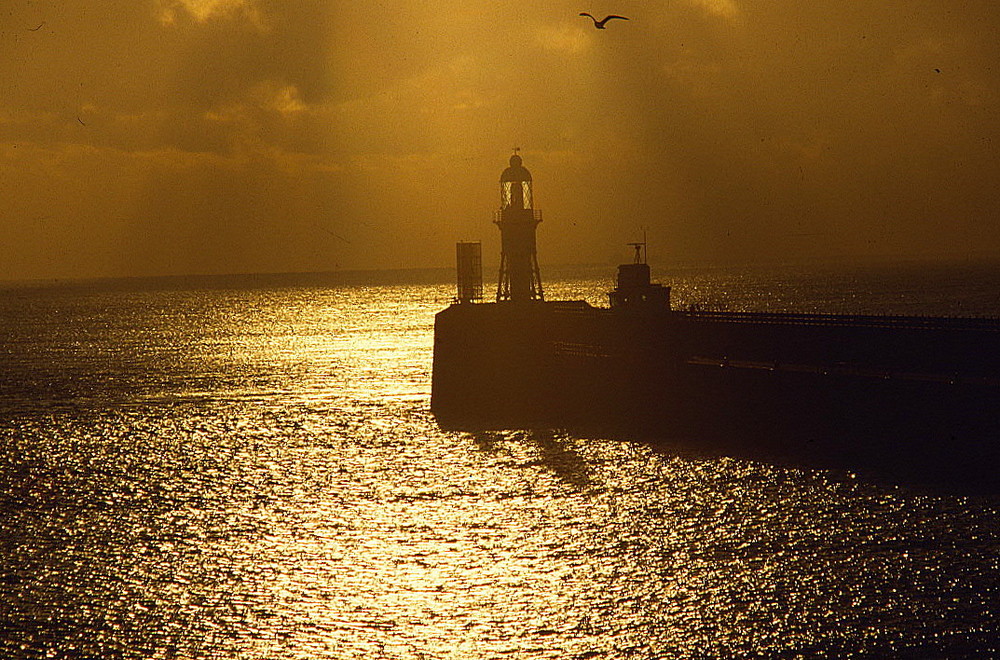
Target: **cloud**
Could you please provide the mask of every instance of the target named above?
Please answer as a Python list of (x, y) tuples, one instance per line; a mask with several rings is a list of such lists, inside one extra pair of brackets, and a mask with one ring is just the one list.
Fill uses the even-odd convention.
[(261, 30), (267, 30), (267, 24), (261, 11), (253, 4), (252, 0), (158, 0), (156, 14), (160, 23), (167, 26), (175, 26), (186, 17), (192, 19), (197, 23), (204, 23), (210, 20), (225, 19), (243, 20)]
[[(717, 260), (776, 258), (792, 247), (812, 255), (952, 251), (970, 243), (1000, 249), (996, 218), (1000, 100), (996, 8), (984, 0), (946, 7), (930, 0), (888, 0), (884, 3), (706, 0), (661, 3), (621, 0), (612, 9), (633, 19), (596, 32), (570, 0), (528, 6), (511, 0), (356, 2), (337, 0), (108, 0), (98, 13), (84, 3), (14, 3), (0, 38), (0, 158), (9, 194), (0, 200), (0, 216), (19, 219), (7, 229), (8, 275), (63, 267), (62, 274), (210, 268), (295, 270), (335, 263), (374, 266), (447, 264), (452, 235), (491, 240), (495, 181), (512, 146), (521, 146), (547, 217), (540, 239), (542, 261), (600, 260), (612, 253), (633, 228), (647, 226), (664, 259)], [(65, 259), (45, 261), (44, 246), (76, 236), (79, 243)], [(378, 237), (392, 237), (375, 265), (358, 246)], [(835, 235), (838, 240), (804, 245), (787, 237), (807, 233)], [(317, 222), (352, 242), (341, 241), (314, 236)]]
[(555, 24), (548, 24), (537, 28), (535, 36), (537, 42), (541, 48), (555, 52), (571, 55), (577, 55), (590, 47), (593, 43), (592, 30), (586, 29), (577, 23), (562, 22)]
[(711, 14), (724, 18), (731, 19), (740, 14), (740, 9), (734, 0), (690, 0), (693, 4), (702, 8)]

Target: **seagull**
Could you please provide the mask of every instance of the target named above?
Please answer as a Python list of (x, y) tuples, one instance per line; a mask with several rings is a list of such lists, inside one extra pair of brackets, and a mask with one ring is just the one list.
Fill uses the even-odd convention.
[(600, 29), (606, 29), (605, 25), (608, 21), (612, 19), (616, 19), (629, 20), (628, 18), (623, 16), (617, 15), (609, 15), (602, 19), (598, 20), (593, 16), (586, 12), (582, 12), (578, 15), (589, 17), (594, 23), (595, 28)]

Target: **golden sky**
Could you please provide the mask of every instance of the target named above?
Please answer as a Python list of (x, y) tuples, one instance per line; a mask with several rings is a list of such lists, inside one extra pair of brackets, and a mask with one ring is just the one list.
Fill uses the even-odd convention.
[[(992, 0), (691, 0), (598, 2), (479, 0), (6, 0), (0, 13), (0, 279), (451, 266), (455, 240), (483, 239), (487, 257), (495, 260), (497, 179), (515, 145), (534, 176), (536, 205), (546, 213), (538, 234), (540, 262), (613, 262), (628, 255), (624, 244), (648, 227), (651, 257), (660, 264), (738, 263), (825, 258), (999, 256), (1000, 11)], [(599, 32), (579, 11), (628, 15)]]

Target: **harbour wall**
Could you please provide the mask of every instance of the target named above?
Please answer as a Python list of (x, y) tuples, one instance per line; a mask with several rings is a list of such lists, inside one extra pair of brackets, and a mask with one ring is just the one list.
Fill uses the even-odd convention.
[(432, 409), (442, 427), (459, 429), (562, 428), (590, 433), (621, 434), (685, 446), (699, 452), (934, 479), (994, 483), (1000, 462), (1000, 324), (989, 319), (673, 312), (668, 309), (606, 310), (575, 302), (452, 305), (436, 315)]

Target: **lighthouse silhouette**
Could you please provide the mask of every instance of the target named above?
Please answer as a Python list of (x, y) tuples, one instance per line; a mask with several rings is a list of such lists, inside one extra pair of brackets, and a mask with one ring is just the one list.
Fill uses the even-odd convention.
[(509, 166), (502, 173), (500, 179), (501, 204), (495, 222), (501, 233), (501, 256), (498, 285), (496, 298), (497, 302), (519, 302), (542, 301), (544, 297), (536, 253), (536, 227), (541, 221), (541, 212), (533, 207), (532, 178), (515, 149), (515, 153), (510, 157)]

